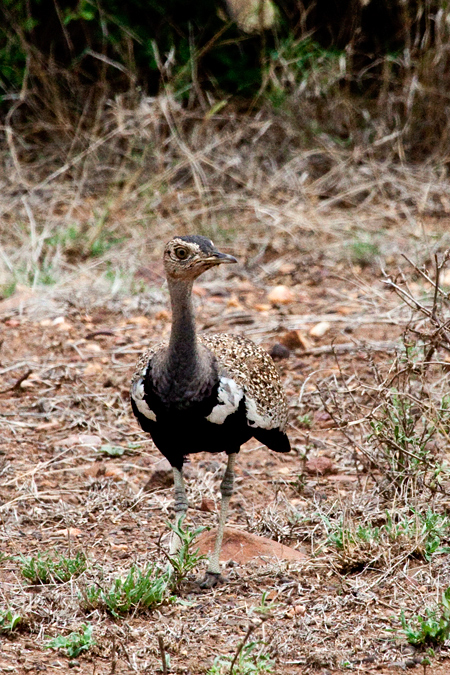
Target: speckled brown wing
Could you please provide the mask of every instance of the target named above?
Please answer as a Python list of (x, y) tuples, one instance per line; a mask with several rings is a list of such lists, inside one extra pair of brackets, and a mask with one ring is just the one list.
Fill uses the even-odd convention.
[(232, 379), (244, 389), (248, 423), (250, 427), (258, 427), (264, 429), (273, 429), (277, 428), (284, 432), (286, 427), (288, 407), (286, 398), (278, 372), (273, 361), (266, 351), (245, 337), (226, 334), (201, 335), (198, 340), (215, 355), (219, 366), (219, 375)]

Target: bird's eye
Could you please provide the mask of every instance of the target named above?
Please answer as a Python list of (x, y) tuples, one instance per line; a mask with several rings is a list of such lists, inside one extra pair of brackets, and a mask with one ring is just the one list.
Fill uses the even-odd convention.
[(174, 252), (175, 252), (176, 257), (180, 260), (185, 260), (188, 256), (188, 250), (185, 248), (181, 247), (177, 247)]

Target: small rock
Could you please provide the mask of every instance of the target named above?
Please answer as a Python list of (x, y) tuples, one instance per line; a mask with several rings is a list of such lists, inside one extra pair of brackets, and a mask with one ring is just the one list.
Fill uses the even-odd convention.
[(292, 350), (300, 348), (304, 348), (300, 336), (300, 332), (296, 330), (292, 330), (284, 333), (280, 336), (280, 343), (289, 349)]
[(306, 462), (305, 467), (306, 471), (310, 474), (317, 474), (324, 475), (332, 473), (335, 469), (335, 466), (333, 462), (330, 458), (323, 456), (315, 457), (310, 459)]
[(172, 467), (167, 459), (161, 459), (155, 466), (155, 468), (144, 487), (144, 491), (152, 491), (156, 489), (165, 488), (169, 487), (173, 485), (173, 472)]
[(295, 295), (291, 288), (287, 286), (283, 285), (278, 285), (273, 288), (268, 294), (268, 299), (270, 303), (274, 305), (283, 304), (289, 304), (295, 301)]
[(395, 661), (397, 662), (393, 662), (389, 663), (387, 667), (390, 669), (399, 668), (403, 670), (407, 669), (406, 668), (405, 662), (401, 661)]
[(128, 323), (131, 323), (136, 325), (140, 327), (147, 327), (151, 325), (151, 322), (149, 318), (145, 316), (141, 315), (142, 316), (138, 316), (132, 317), (128, 319)]
[(71, 537), (79, 537), (83, 535), (82, 531), (78, 528), (72, 527), (67, 529), (56, 531), (56, 535), (60, 536)]
[(202, 469), (205, 471), (209, 472), (214, 473), (221, 468), (221, 464), (219, 461), (215, 460), (201, 460), (198, 464), (198, 468)]
[(295, 605), (289, 609), (286, 613), (286, 615), (292, 618), (296, 616), (304, 616), (306, 613), (306, 608), (304, 605), (298, 604), (299, 605)]
[(76, 660), (70, 660), (68, 664), (69, 668), (80, 667), (80, 662)]
[(89, 362), (84, 369), (84, 375), (88, 376), (93, 375), (97, 375), (103, 372), (103, 365), (97, 362)]
[(324, 336), (329, 330), (331, 328), (331, 324), (330, 323), (326, 321), (321, 321), (323, 322), (320, 322), (310, 329), (309, 334), (310, 336), (319, 338)]
[(275, 343), (272, 347), (269, 352), (271, 357), (275, 360), (280, 360), (284, 359), (289, 358), (290, 354), (290, 350), (284, 345), (280, 343)]
[(155, 313), (155, 319), (165, 322), (169, 321), (170, 319), (170, 313), (166, 310), (161, 310)]
[(297, 266), (293, 263), (285, 262), (279, 267), (279, 271), (281, 274), (285, 274), (287, 275), (292, 273), (295, 272)]
[[(236, 562), (242, 564), (252, 560), (257, 560), (262, 565), (266, 564), (268, 558), (274, 557), (280, 560), (288, 560), (301, 561), (307, 558), (306, 554), (300, 551), (281, 544), (272, 540), (253, 534), (232, 528), (225, 528), (223, 543), (220, 558), (223, 562), (232, 559)], [(217, 532), (216, 530), (213, 531), (204, 531), (199, 537), (197, 542), (201, 554), (206, 554), (213, 549)]]
[(442, 273), (442, 276), (440, 277), (441, 283), (445, 286), (450, 286), (450, 268)]
[(75, 434), (69, 436), (61, 442), (61, 445), (65, 445), (70, 447), (77, 445), (86, 445), (96, 447), (102, 446), (102, 441), (100, 437), (95, 435), (81, 434)]
[(105, 469), (105, 474), (104, 472), (105, 477), (109, 477), (116, 481), (126, 480), (126, 477), (124, 471), (120, 468), (112, 464), (108, 464)]
[(200, 507), (199, 506), (200, 511), (207, 512), (213, 512), (216, 510), (214, 501), (203, 496), (202, 501)]
[(101, 477), (99, 476), (104, 476), (106, 469), (106, 465), (102, 462), (94, 462), (93, 464), (84, 469), (84, 474), (89, 477), (96, 478)]
[(68, 332), (73, 330), (75, 328), (74, 327), (71, 323), (64, 321), (60, 323), (59, 323), (57, 327), (57, 330), (60, 332)]
[(318, 427), (323, 429), (330, 428), (336, 426), (330, 414), (325, 411), (319, 411), (314, 414), (314, 420)]

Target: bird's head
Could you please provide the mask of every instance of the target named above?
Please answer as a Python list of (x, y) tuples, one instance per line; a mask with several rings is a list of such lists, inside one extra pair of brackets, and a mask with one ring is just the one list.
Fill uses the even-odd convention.
[(198, 235), (190, 236), (177, 236), (172, 239), (166, 244), (163, 257), (164, 265), (167, 277), (180, 280), (192, 280), (196, 278), (205, 271), (214, 266), (225, 263), (235, 263), (238, 261), (233, 256), (221, 252), (216, 249), (212, 241), (205, 237)]

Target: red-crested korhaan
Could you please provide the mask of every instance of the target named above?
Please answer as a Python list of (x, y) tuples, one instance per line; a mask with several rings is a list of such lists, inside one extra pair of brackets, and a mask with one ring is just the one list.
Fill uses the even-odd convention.
[[(287, 421), (287, 402), (277, 370), (270, 356), (261, 348), (245, 337), (226, 334), (197, 335), (192, 299), (192, 285), (199, 275), (217, 265), (238, 262), (233, 256), (218, 251), (210, 240), (202, 236), (175, 236), (165, 246), (163, 261), (169, 289), (172, 312), (172, 324), (169, 342), (151, 347), (138, 361), (131, 385), (131, 400), (133, 411), (144, 431), (149, 432), (156, 446), (173, 467), (176, 522), (181, 524), (188, 507), (182, 472), (183, 463), (187, 455), (202, 451), (212, 453), (226, 452), (228, 463), (220, 487), (222, 500), (216, 542), (202, 587), (213, 587), (220, 578), (219, 558), (230, 499), (233, 491), (235, 458), (242, 445), (253, 437), (276, 452), (289, 452), (290, 446), (285, 430)], [(180, 547), (179, 537), (173, 532), (169, 555), (175, 555)]]

